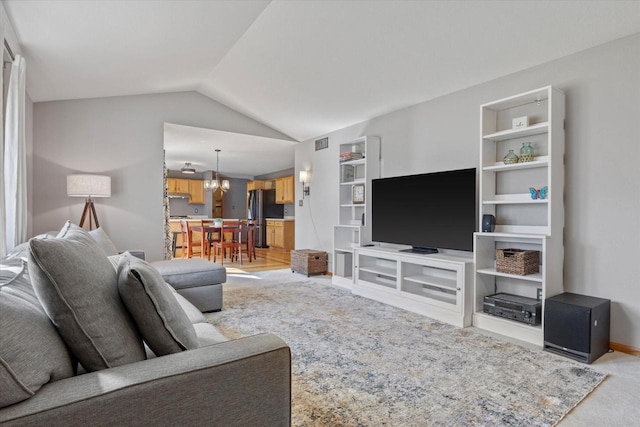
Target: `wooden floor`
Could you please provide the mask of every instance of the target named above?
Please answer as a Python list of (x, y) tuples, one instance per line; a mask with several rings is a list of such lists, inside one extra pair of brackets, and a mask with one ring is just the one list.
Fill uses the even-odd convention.
[[(253, 272), (288, 268), (290, 268), (290, 251), (282, 249), (272, 248), (262, 249), (264, 248), (256, 248), (256, 259), (249, 262), (245, 254), (243, 254), (243, 263), (235, 262), (230, 262), (228, 258), (224, 260), (224, 266), (230, 269), (236, 269), (248, 272)], [(181, 258), (180, 248), (178, 249), (177, 258)], [(218, 258), (216, 263), (220, 264), (220, 259)]]

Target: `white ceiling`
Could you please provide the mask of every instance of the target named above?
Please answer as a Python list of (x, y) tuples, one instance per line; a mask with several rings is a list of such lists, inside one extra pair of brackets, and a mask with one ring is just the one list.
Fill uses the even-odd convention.
[(578, 0), (556, 1), (286, 1), (282, 0), (206, 1), (130, 1), (3, 0), (27, 62), (27, 86), (33, 102), (41, 101), (191, 90), (198, 91), (297, 140), (302, 141), (408, 106), (456, 91), (640, 31), (640, 1), (592, 1)]
[(251, 179), (256, 176), (292, 168), (294, 164), (294, 151), (296, 142), (221, 131), (166, 123), (164, 127), (164, 137), (165, 159), (167, 168), (171, 170), (180, 170), (186, 162), (191, 162), (197, 173), (216, 169), (216, 156), (215, 149), (220, 149), (218, 173), (226, 177)]

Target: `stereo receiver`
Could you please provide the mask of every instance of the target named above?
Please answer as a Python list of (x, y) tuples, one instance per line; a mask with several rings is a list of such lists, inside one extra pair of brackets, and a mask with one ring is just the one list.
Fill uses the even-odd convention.
[(483, 304), (483, 312), (500, 317), (506, 318), (532, 325), (537, 325), (541, 324), (541, 301), (531, 298), (505, 293), (496, 293), (496, 294), (485, 296)]

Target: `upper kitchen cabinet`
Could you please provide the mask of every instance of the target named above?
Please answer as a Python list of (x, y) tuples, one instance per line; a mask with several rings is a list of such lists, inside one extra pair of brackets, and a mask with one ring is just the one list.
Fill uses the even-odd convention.
[(168, 193), (173, 194), (189, 194), (189, 180), (185, 179), (173, 178), (167, 178)]
[(167, 178), (167, 189), (169, 194), (189, 195), (188, 204), (198, 204), (202, 205), (205, 204), (205, 193), (203, 180), (195, 180), (175, 178)]
[(189, 199), (188, 204), (205, 204), (205, 199), (204, 180), (188, 180), (189, 194)]
[(294, 176), (287, 176), (285, 177), (278, 178), (275, 180), (276, 200), (276, 204), (293, 204), (295, 196), (294, 191)]
[(247, 191), (249, 191), (261, 189), (265, 189), (265, 181), (256, 180), (252, 180), (247, 182)]

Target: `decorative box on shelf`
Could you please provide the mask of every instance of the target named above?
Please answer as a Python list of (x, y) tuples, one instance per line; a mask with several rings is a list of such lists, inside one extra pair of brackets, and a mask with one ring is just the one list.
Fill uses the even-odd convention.
[(525, 250), (511, 248), (507, 249), (496, 249), (496, 271), (498, 272), (516, 275), (527, 275), (537, 273), (539, 272), (540, 256), (540, 252), (533, 250)]
[(354, 160), (359, 160), (365, 157), (362, 153), (350, 152), (345, 152), (340, 154), (340, 161), (342, 162)]
[(292, 272), (296, 272), (308, 275), (309, 276), (313, 274), (325, 274), (328, 269), (328, 256), (327, 252), (308, 249), (304, 249), (300, 250), (291, 250), (291, 268)]

